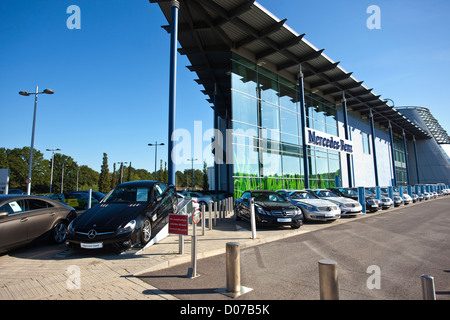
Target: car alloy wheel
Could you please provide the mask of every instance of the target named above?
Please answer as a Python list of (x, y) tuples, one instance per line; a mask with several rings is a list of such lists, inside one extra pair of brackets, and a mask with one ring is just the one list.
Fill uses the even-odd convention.
[(59, 222), (55, 224), (55, 225), (52, 229), (52, 237), (51, 239), (54, 243), (59, 244), (60, 244), (64, 242), (66, 238), (67, 224), (65, 221), (59, 221)]
[(151, 224), (150, 220), (147, 218), (145, 218), (142, 224), (141, 233), (141, 241), (144, 245), (148, 243), (150, 240), (152, 235)]

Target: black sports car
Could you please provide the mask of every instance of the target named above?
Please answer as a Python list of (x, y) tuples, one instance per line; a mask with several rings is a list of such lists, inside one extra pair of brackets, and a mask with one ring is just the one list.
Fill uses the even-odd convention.
[(235, 201), (235, 217), (237, 221), (243, 219), (250, 220), (251, 213), (250, 202), (251, 197), (255, 199), (255, 220), (257, 225), (263, 225), (263, 224), (275, 226), (288, 225), (294, 228), (299, 228), (302, 224), (302, 220), (303, 216), (301, 210), (277, 193), (273, 191), (250, 190), (244, 192), (242, 196)]
[(122, 250), (137, 246), (145, 246), (168, 221), (168, 214), (177, 212), (177, 197), (174, 187), (158, 181), (135, 181), (123, 183), (114, 188), (99, 204), (87, 211), (76, 219), (69, 225), (67, 238), (69, 247), (74, 247), (90, 249), (95, 249), (110, 246), (117, 249)]

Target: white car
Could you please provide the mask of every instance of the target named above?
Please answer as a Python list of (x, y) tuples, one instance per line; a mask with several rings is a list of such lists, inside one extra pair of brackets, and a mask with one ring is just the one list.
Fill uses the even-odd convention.
[(403, 201), (405, 205), (409, 204), (413, 202), (413, 200), (411, 196), (408, 195), (410, 194), (404, 193), (403, 194)]
[(339, 196), (327, 189), (306, 189), (311, 192), (318, 197), (322, 199), (327, 200), (334, 203), (338, 206), (341, 211), (341, 215), (349, 216), (353, 216), (362, 213), (362, 208), (361, 204), (357, 201), (349, 198)]

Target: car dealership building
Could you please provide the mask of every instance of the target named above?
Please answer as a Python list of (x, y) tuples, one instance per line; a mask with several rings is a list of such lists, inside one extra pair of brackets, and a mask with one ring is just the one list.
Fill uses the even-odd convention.
[[(228, 190), (238, 196), (248, 189), (299, 189), (310, 188), (408, 185), (450, 183), (450, 164), (441, 145), (450, 143), (450, 139), (428, 109), (423, 107), (395, 107), (390, 99), (383, 99), (342, 67), (306, 40), (304, 36), (289, 28), (285, 20), (280, 20), (255, 1), (243, 0), (205, 0), (151, 1), (159, 5), (169, 24), (176, 10), (178, 23), (177, 36), (181, 47), (177, 52), (187, 56), (191, 64), (188, 68), (198, 76), (197, 83), (203, 86), (203, 91), (214, 109), (214, 126), (222, 133), (221, 138), (214, 141), (215, 155), (228, 160), (214, 164), (214, 189)], [(170, 25), (164, 27), (169, 33), (174, 32)], [(232, 134), (225, 134), (232, 129)]]

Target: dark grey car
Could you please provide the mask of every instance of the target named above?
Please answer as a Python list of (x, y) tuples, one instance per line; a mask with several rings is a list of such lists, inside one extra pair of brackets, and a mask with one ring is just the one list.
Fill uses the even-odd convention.
[(66, 238), (67, 225), (77, 216), (76, 211), (71, 207), (62, 203), (43, 197), (22, 195), (0, 195), (0, 252), (8, 251), (10, 249), (21, 246), (42, 236), (49, 236), (50, 240), (57, 244), (63, 243)]

